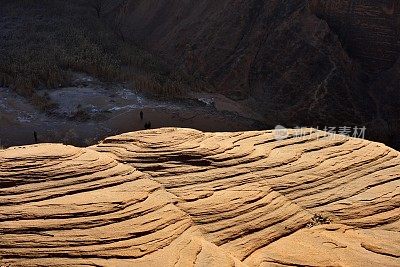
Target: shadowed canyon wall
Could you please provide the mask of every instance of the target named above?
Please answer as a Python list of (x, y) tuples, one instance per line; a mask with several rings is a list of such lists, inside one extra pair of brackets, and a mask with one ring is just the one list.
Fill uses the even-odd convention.
[(316, 17), (310, 10), (307, 1), (302, 0), (270, 1), (248, 0), (200, 1), (149, 0), (132, 2), (129, 8), (128, 36), (163, 55), (189, 72), (197, 72), (201, 74), (214, 85), (216, 90), (236, 99), (244, 99), (252, 97), (263, 104), (259, 106), (260, 112), (270, 113), (274, 112), (274, 120), (304, 123), (321, 122), (326, 119), (317, 114), (341, 114), (342, 118), (359, 121), (367, 115), (354, 112), (354, 110), (362, 110), (361, 106), (369, 105), (368, 97), (359, 97), (361, 88), (356, 65), (349, 58), (336, 35), (332, 32), (326, 22)]
[[(128, 2), (125, 11), (127, 18), (124, 28), (125, 35), (149, 49), (156, 52), (189, 73), (201, 75), (215, 87), (215, 91), (222, 93), (235, 100), (244, 100), (265, 117), (265, 122), (270, 125), (283, 124), (290, 126), (303, 125), (317, 126), (332, 125), (366, 125), (380, 132), (382, 128), (378, 121), (386, 125), (389, 121), (398, 120), (396, 114), (391, 118), (383, 118), (380, 112), (381, 98), (377, 98), (374, 92), (398, 91), (396, 70), (391, 70), (398, 57), (400, 48), (399, 37), (399, 1), (345, 0), (326, 1), (288, 0), (189, 0), (185, 1), (173, 0), (136, 0)], [(375, 81), (379, 81), (379, 89), (370, 89), (377, 86)], [(398, 113), (397, 103), (392, 108)]]
[(320, 17), (327, 21), (331, 28), (339, 35), (349, 54), (360, 61), (368, 72), (375, 74), (379, 73), (391, 67), (399, 56), (400, 44), (400, 0), (337, 0), (333, 1), (319, 0), (312, 0), (311, 5), (314, 12)]
[(400, 70), (399, 66), (400, 44), (400, 0), (338, 0), (332, 1), (316, 0), (312, 0), (310, 5), (312, 10), (318, 17), (326, 21), (330, 27), (339, 37), (348, 54), (354, 59), (361, 63), (363, 71), (368, 75), (368, 81), (364, 85), (365, 91), (372, 97), (376, 107), (376, 113), (371, 125), (376, 131), (375, 135), (387, 143), (397, 148), (400, 148), (400, 141), (398, 135), (400, 128)]

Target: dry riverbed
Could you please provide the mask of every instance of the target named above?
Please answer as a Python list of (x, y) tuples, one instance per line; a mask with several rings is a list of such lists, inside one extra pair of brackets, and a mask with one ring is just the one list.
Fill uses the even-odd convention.
[[(49, 90), (43, 90), (39, 93), (48, 93), (52, 101), (56, 103), (58, 107), (51, 115), (40, 111), (28, 101), (8, 88), (0, 88), (0, 146), (4, 147), (29, 144), (34, 142), (33, 132), (37, 131), (39, 142), (58, 142), (80, 146), (85, 146), (94, 144), (108, 136), (131, 131), (143, 130), (146, 122), (151, 121), (152, 128), (169, 127), (184, 127), (198, 129), (204, 131), (235, 131), (259, 129), (263, 127), (259, 122), (251, 118), (256, 118), (254, 114), (220, 95), (192, 93), (188, 98), (174, 101), (158, 100), (147, 97), (121, 84), (106, 84), (84, 75), (77, 75), (72, 87)], [(139, 115), (141, 110), (145, 115), (142, 121)]]

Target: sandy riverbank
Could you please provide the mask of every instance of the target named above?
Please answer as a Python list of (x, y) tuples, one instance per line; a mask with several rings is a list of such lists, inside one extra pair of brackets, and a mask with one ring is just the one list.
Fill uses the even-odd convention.
[[(46, 114), (36, 109), (31, 103), (8, 88), (0, 88), (0, 145), (4, 147), (31, 144), (35, 141), (33, 133), (37, 131), (39, 142), (58, 142), (80, 146), (93, 145), (107, 136), (132, 131), (143, 130), (146, 122), (151, 121), (152, 128), (169, 127), (175, 127), (192, 128), (204, 131), (238, 131), (260, 129), (260, 123), (250, 118), (255, 116), (237, 104), (233, 105), (229, 100), (218, 95), (202, 94), (191, 94), (188, 98), (177, 101), (158, 100), (147, 97), (121, 84), (106, 84), (80, 74), (72, 87), (49, 90), (44, 90), (40, 93), (48, 93), (50, 97), (59, 107), (51, 114)], [(142, 121), (139, 115), (140, 111), (144, 111), (144, 118)]]

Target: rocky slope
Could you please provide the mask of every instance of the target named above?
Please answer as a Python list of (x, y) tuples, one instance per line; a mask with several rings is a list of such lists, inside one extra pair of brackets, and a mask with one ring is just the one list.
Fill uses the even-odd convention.
[(377, 103), (378, 108), (378, 117), (380, 120), (381, 129), (388, 129), (387, 133), (386, 142), (392, 144), (393, 147), (398, 148), (400, 147), (400, 138), (399, 134), (400, 128), (400, 87), (400, 60), (399, 58), (392, 68), (382, 73), (372, 84), (371, 89), (371, 93), (375, 99)]
[[(217, 90), (237, 99), (252, 97), (262, 102), (260, 112), (269, 113), (266, 117), (273, 125), (277, 121), (291, 123), (319, 123), (328, 115), (332, 121), (336, 117), (327, 114), (340, 114), (343, 119), (360, 121), (365, 114), (358, 114), (353, 110), (361, 110), (360, 105), (368, 105), (368, 99), (359, 99), (361, 87), (358, 80), (356, 68), (342, 47), (336, 35), (332, 33), (327, 23), (314, 16), (305, 0), (287, 1), (234, 1), (230, 0), (220, 1), (185, 1), (152, 1), (136, 1), (131, 6), (129, 21), (130, 36), (171, 59), (189, 71), (197, 71), (206, 76), (215, 86)], [(314, 115), (319, 112), (323, 114), (319, 117)], [(274, 119), (269, 115), (274, 111)]]
[(274, 131), (225, 133), (205, 133), (188, 129), (165, 128), (157, 130), (130, 133), (108, 138), (98, 145), (90, 148), (78, 148), (56, 144), (47, 144), (11, 148), (0, 152), (0, 233), (0, 255), (3, 266), (77, 266), (284, 266), (288, 265), (325, 266), (398, 266), (400, 253), (399, 217), (400, 153), (383, 145), (363, 140), (331, 135), (311, 129), (290, 130), (286, 139), (278, 141)]
[[(272, 126), (278, 124), (310, 126), (368, 125), (372, 132), (380, 132), (379, 137), (371, 133), (371, 138), (393, 145), (386, 137), (387, 133), (378, 121), (383, 120), (398, 132), (398, 126), (392, 124), (393, 116), (387, 120), (380, 116), (379, 109), (386, 103), (377, 101), (370, 93), (372, 84), (375, 79), (389, 81), (381, 74), (393, 66), (400, 53), (400, 42), (399, 33), (400, 13), (399, 2), (395, 0), (369, 1), (337, 0), (333, 1), (308, 0), (270, 0), (266, 1), (252, 0), (225, 0), (219, 1), (205, 0), (173, 1), (157, 0), (130, 1), (125, 11), (127, 18), (125, 27), (126, 35), (153, 51), (157, 52), (187, 71), (200, 73), (215, 86), (215, 90), (237, 100), (244, 100), (245, 105), (253, 107), (265, 117), (265, 122)], [(398, 106), (400, 99), (392, 99)], [(393, 90), (400, 91), (398, 83)]]
[(344, 0), (327, 1), (319, 0), (311, 0), (312, 8), (315, 13), (320, 17), (326, 20), (334, 31), (338, 34), (350, 55), (360, 61), (363, 65), (366, 71), (377, 74), (392, 67), (394, 63), (399, 56), (400, 52), (400, 2), (396, 0), (364, 1)]
[(372, 131), (370, 137), (376, 140), (380, 140), (396, 148), (400, 148), (400, 138), (397, 136), (400, 129), (399, 119), (400, 115), (400, 81), (399, 61), (400, 49), (400, 2), (396, 0), (366, 1), (341, 0), (329, 1), (311, 0), (311, 7), (317, 16), (326, 21), (334, 32), (338, 35), (344, 47), (350, 56), (361, 63), (363, 71), (368, 74), (369, 81), (364, 85), (365, 89), (372, 98), (375, 103), (376, 109), (376, 113), (370, 125)]

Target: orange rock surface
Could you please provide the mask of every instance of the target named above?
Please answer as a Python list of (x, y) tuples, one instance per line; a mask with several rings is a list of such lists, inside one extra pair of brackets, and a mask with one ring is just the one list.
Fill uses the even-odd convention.
[(225, 133), (205, 133), (189, 129), (165, 128), (154, 130), (130, 133), (108, 138), (98, 145), (90, 148), (78, 148), (57, 144), (44, 144), (0, 150), (0, 249), (1, 265), (8, 266), (400, 266), (400, 153), (380, 144), (305, 128), (300, 136), (296, 130), (290, 130), (288, 138), (278, 141), (273, 131)]

